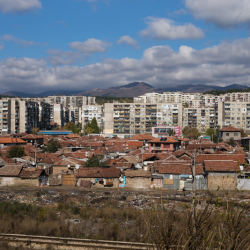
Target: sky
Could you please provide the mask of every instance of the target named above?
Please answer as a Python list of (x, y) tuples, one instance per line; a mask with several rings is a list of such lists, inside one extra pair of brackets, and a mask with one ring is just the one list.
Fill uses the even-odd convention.
[(137, 81), (145, 82), (155, 87), (166, 87), (187, 84), (199, 84), (225, 86), (233, 84), (238, 84), (250, 86), (250, 0), (127, 0), (0, 0), (0, 94), (9, 91), (18, 91), (32, 93), (61, 89), (82, 91), (97, 88), (115, 87)]

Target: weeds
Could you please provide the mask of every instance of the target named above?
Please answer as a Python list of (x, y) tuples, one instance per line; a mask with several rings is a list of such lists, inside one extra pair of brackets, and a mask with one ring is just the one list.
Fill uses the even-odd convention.
[[(120, 208), (117, 202), (112, 203), (108, 202), (102, 207), (94, 206), (79, 206), (75, 203), (71, 202), (67, 203), (58, 203), (57, 207), (47, 206), (45, 211), (44, 207), (16, 203), (0, 202), (0, 233), (12, 233), (61, 237), (84, 238), (110, 240), (143, 242), (155, 245), (155, 249), (160, 250), (176, 249), (192, 250), (201, 249), (236, 250), (245, 250), (250, 249), (250, 226), (249, 209), (246, 204), (237, 208), (233, 202), (227, 202), (217, 197), (217, 199), (212, 198), (201, 205), (199, 201), (196, 201), (193, 208), (189, 205), (182, 203), (175, 205), (170, 209), (167, 203), (160, 205), (153, 206), (149, 209), (139, 210), (131, 208)], [(0, 249), (13, 249), (18, 250), (18, 248), (9, 248), (1, 242)]]

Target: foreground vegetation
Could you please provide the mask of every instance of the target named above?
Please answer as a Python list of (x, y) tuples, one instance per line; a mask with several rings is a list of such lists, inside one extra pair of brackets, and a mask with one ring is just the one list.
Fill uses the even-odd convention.
[[(190, 203), (177, 203), (171, 207), (165, 202), (156, 203), (144, 210), (136, 209), (132, 207), (126, 208), (121, 207), (121, 203), (117, 202), (106, 202), (104, 206), (100, 207), (98, 205), (82, 204), (72, 202), (66, 203), (59, 203), (55, 206), (46, 206), (46, 207), (30, 205), (16, 202), (12, 203), (4, 201), (0, 202), (0, 233), (10, 233), (47, 236), (66, 237), (86, 238), (150, 243), (154, 243), (157, 249), (161, 250), (166, 249), (172, 249), (173, 244), (178, 249), (232, 249), (230, 250), (250, 249), (250, 223), (248, 205), (245, 203), (236, 206), (233, 202), (225, 201), (213, 198), (205, 204), (196, 201), (193, 210)], [(1, 249), (12, 249), (3, 245)]]

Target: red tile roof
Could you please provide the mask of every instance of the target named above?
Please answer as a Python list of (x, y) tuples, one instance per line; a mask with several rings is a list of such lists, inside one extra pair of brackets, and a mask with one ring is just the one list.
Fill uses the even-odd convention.
[(156, 137), (153, 137), (153, 136), (146, 134), (139, 134), (141, 135), (136, 135), (128, 140), (137, 140), (142, 141), (147, 140), (145, 141), (152, 140)]
[(19, 138), (14, 138), (8, 137), (10, 138), (0, 138), (0, 144), (27, 144), (27, 142)]
[(0, 176), (17, 177), (21, 171), (21, 169), (24, 167), (20, 165), (7, 165), (1, 168), (0, 169)]
[(74, 166), (78, 165), (80, 166), (84, 164), (84, 161), (81, 161), (77, 159), (71, 158), (63, 158), (65, 159), (61, 159), (53, 164), (55, 165), (53, 166), (69, 166), (67, 165)]
[(245, 164), (245, 155), (243, 154), (201, 154), (196, 157), (196, 163), (204, 163), (205, 160), (222, 160), (220, 161), (225, 160), (232, 160), (238, 162), (238, 160), (240, 164)]
[(223, 132), (240, 132), (242, 131), (238, 129), (233, 127), (230, 125), (227, 127), (223, 128), (218, 131)]
[[(165, 165), (160, 167), (159, 170), (159, 174), (187, 174), (192, 175), (192, 165), (190, 164), (185, 164), (179, 165), (181, 164), (176, 165), (168, 164), (170, 165)], [(196, 165), (196, 174), (202, 175), (203, 173), (203, 167), (200, 165)]]
[(67, 135), (66, 137), (71, 139), (75, 138), (79, 138), (81, 137), (77, 134), (72, 134), (74, 133)]
[(45, 170), (36, 168), (32, 169), (33, 168), (29, 169), (22, 169), (21, 173), (19, 175), (20, 178), (25, 179), (37, 179), (41, 174), (41, 173)]
[(233, 172), (240, 171), (240, 169), (237, 161), (229, 160), (205, 160), (204, 163), (206, 171), (211, 172)]
[(81, 178), (118, 178), (120, 175), (120, 169), (114, 168), (80, 168), (78, 172), (76, 177)]
[(20, 138), (23, 140), (31, 140), (44, 139), (44, 137), (42, 136), (37, 135), (33, 134), (28, 134)]

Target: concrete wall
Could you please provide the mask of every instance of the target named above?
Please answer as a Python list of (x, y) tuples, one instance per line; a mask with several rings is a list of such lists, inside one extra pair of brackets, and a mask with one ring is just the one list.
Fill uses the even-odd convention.
[[(107, 187), (113, 187), (117, 188), (119, 187), (119, 183), (120, 183), (118, 179), (119, 178), (111, 178), (109, 179), (113, 179), (113, 186), (106, 186), (105, 187), (109, 188)], [(80, 184), (81, 180), (89, 181), (93, 182), (92, 181), (96, 179), (96, 178), (82, 178), (78, 178), (77, 182), (77, 186), (81, 187)], [(105, 186), (102, 184), (99, 184), (99, 181), (90, 187), (95, 188), (102, 188)], [(104, 178), (97, 178), (98, 179), (106, 179)]]
[[(223, 142), (225, 139), (226, 141), (230, 139), (230, 138), (234, 138), (236, 140), (241, 138), (241, 132), (223, 132), (222, 135)], [(235, 135), (236, 134), (238, 135)]]
[(23, 179), (16, 177), (0, 177), (0, 186), (19, 186), (23, 185), (28, 186), (38, 186), (38, 179)]
[(220, 190), (234, 190), (236, 189), (237, 179), (237, 174), (235, 173), (231, 174), (233, 173), (228, 174), (226, 173), (209, 173), (208, 178), (208, 190), (215, 190), (219, 189)]
[(112, 103), (105, 103), (104, 106), (104, 115), (105, 119), (104, 128), (104, 133), (113, 133), (113, 129), (114, 119), (113, 115), (114, 111), (114, 104)]
[(132, 188), (150, 188), (151, 186), (151, 176), (150, 178), (142, 177), (132, 177), (134, 178), (128, 177), (126, 175), (125, 183), (125, 187)]

